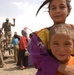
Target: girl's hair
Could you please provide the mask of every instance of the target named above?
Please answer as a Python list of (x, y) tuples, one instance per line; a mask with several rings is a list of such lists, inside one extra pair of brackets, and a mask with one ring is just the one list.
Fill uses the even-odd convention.
[[(42, 4), (37, 11), (36, 16), (37, 16), (42, 7), (46, 5), (48, 3), (49, 3), (48, 8), (50, 11), (50, 5), (52, 1), (53, 0), (45, 0)], [(68, 9), (70, 10), (71, 9), (71, 5), (70, 4), (71, 0), (66, 0)]]
[(49, 33), (50, 36), (49, 37), (51, 41), (51, 37), (55, 34), (59, 34), (62, 33), (67, 35), (71, 37), (74, 43), (74, 32), (73, 28), (68, 26), (69, 25), (63, 24), (55, 24), (57, 25), (53, 25), (50, 30)]

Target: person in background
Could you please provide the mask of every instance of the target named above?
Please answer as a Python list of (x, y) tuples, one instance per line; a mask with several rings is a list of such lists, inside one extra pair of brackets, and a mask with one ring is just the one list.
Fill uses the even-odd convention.
[(7, 41), (6, 42), (6, 48), (8, 48), (8, 35), (12, 36), (10, 35), (12, 35), (11, 26), (15, 26), (15, 18), (13, 18), (13, 24), (9, 22), (9, 20), (10, 19), (6, 18), (6, 22), (3, 22), (2, 27), (2, 31), (4, 28), (4, 33)]
[(8, 44), (7, 42), (8, 46), (9, 55), (13, 54), (13, 51), (11, 47), (12, 47), (11, 41), (12, 43), (12, 38), (10, 34), (8, 36)]
[(26, 67), (26, 61), (28, 65), (28, 56), (26, 59), (25, 52), (26, 51), (27, 51), (28, 44), (28, 40), (26, 31), (23, 30), (21, 31), (22, 35), (20, 38), (19, 43), (19, 56), (18, 54), (19, 58), (19, 65), (21, 70), (25, 69)]
[(2, 38), (3, 34), (1, 28), (0, 29), (0, 68), (4, 67), (5, 65), (3, 55), (2, 51), (3, 49), (3, 36)]
[(13, 44), (14, 56), (15, 62), (17, 63), (18, 62), (18, 58), (19, 46), (19, 42), (18, 35), (16, 34), (14, 34), (11, 44)]
[[(50, 27), (48, 27), (40, 30), (35, 33), (31, 39), (32, 42), (31, 47), (31, 54), (30, 52), (32, 59), (32, 61), (35, 67), (36, 68), (41, 70), (40, 73), (41, 71), (42, 75), (46, 75), (46, 73), (48, 73), (47, 75), (56, 75), (57, 70), (60, 72), (65, 74), (66, 75), (73, 75), (74, 73), (74, 65), (70, 66), (66, 66), (63, 64), (62, 64), (58, 61), (53, 58), (52, 55), (50, 48), (49, 42), (49, 38), (48, 38), (50, 35), (49, 36), (50, 30), (52, 26)], [(47, 4), (48, 4), (48, 13), (53, 21), (53, 25), (58, 24), (62, 24), (60, 23), (66, 24), (66, 20), (69, 15), (71, 10), (71, 6), (70, 4), (71, 0), (44, 0), (44, 1), (40, 7), (39, 8), (36, 14), (37, 16), (41, 8)], [(68, 26), (74, 28), (74, 25), (68, 24), (67, 24)], [(40, 47), (42, 46), (42, 51)], [(39, 75), (41, 74), (36, 74)], [(72, 54), (74, 54), (73, 52)], [(48, 71), (47, 69), (48, 67)]]

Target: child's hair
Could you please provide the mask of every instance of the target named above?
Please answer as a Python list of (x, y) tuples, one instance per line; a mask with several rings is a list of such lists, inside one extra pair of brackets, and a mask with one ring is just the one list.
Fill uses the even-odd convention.
[[(48, 8), (50, 11), (50, 5), (52, 1), (53, 0), (45, 0), (42, 4), (37, 11), (36, 15), (39, 13), (40, 9), (48, 3)], [(71, 0), (66, 0), (68, 9), (71, 10), (71, 5), (70, 4)]]
[(74, 43), (74, 32), (73, 28), (72, 28), (65, 24), (55, 24), (57, 25), (53, 25), (50, 30), (49, 33), (50, 36), (49, 37), (51, 41), (51, 37), (55, 34), (59, 34), (62, 33), (67, 35), (70, 36), (70, 39), (71, 37)]

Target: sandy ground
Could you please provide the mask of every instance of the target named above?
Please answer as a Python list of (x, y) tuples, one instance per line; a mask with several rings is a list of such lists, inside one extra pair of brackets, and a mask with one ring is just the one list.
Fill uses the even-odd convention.
[(13, 55), (8, 55), (7, 51), (5, 54), (6, 59), (3, 61), (7, 64), (2, 68), (0, 68), (0, 75), (36, 75), (36, 69), (32, 67), (27, 67), (26, 69), (22, 70), (21, 71), (17, 65), (16, 67), (16, 63), (14, 61)]

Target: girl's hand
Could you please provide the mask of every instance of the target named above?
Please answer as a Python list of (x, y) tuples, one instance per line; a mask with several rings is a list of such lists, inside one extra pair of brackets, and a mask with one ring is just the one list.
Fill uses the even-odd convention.
[(66, 75), (74, 75), (74, 65), (70, 66), (67, 66), (63, 64), (60, 64), (58, 68), (58, 71), (65, 74)]

